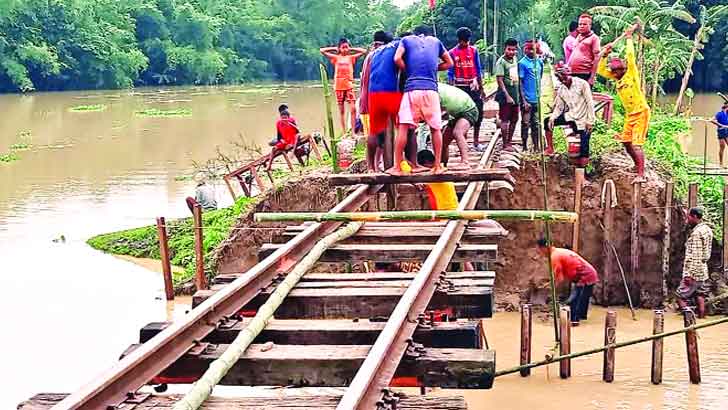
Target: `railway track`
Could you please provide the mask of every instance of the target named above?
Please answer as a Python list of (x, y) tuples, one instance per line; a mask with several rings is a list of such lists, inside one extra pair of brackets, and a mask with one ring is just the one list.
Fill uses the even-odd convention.
[[(433, 409), (465, 409), (463, 398), (398, 395), (390, 390), (390, 386), (473, 388), (490, 388), (495, 370), (494, 352), (486, 349), (481, 319), (492, 316), (494, 272), (448, 272), (451, 262), (469, 261), (492, 262), (497, 254), (496, 240), (507, 233), (497, 224), (483, 228), (468, 228), (467, 221), (437, 222), (394, 222), (368, 223), (354, 236), (330, 249), (321, 257), (318, 272), (308, 272), (285, 300), (273, 320), (222, 381), (222, 385), (249, 386), (340, 387), (336, 395), (322, 393), (305, 399), (252, 397), (212, 398), (202, 408), (290, 408), (297, 399), (295, 408), (378, 409), (426, 408)], [(266, 244), (260, 251), (260, 262), (243, 275), (222, 275), (216, 278), (212, 288), (195, 294), (193, 308), (185, 318), (173, 323), (153, 323), (140, 330), (140, 343), (130, 347), (118, 363), (72, 394), (40, 394), (19, 405), (23, 409), (124, 409), (171, 408), (179, 396), (153, 394), (145, 385), (183, 384), (195, 381), (246, 325), (247, 317), (263, 304), (283, 275), (299, 262), (319, 239), (341, 227), (341, 221), (289, 226), (279, 243)], [(418, 272), (327, 273), (325, 267), (370, 260), (385, 262), (422, 261)], [(332, 212), (357, 211), (384, 188), (380, 185), (359, 185)], [(460, 210), (474, 209), (487, 181), (461, 184)], [(487, 149), (477, 160), (479, 170), (493, 168), (498, 140), (497, 131), (485, 132)]]

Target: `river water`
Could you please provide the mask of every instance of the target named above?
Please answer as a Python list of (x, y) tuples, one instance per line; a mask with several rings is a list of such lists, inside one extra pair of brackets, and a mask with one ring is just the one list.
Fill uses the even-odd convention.
[[(193, 191), (192, 183), (178, 178), (190, 173), (192, 161), (214, 157), (216, 146), (227, 146), (231, 140), (244, 140), (247, 144), (264, 146), (273, 135), (277, 104), (287, 102), (303, 130), (317, 130), (323, 124), (321, 90), (310, 84), (269, 87), (197, 87), (101, 92), (37, 93), (25, 96), (0, 94), (0, 109), (5, 119), (0, 125), (0, 154), (9, 151), (12, 144), (29, 143), (31, 149), (18, 151), (19, 160), (0, 164), (0, 259), (3, 263), (0, 286), (4, 293), (0, 301), (0, 322), (4, 328), (0, 342), (0, 361), (4, 372), (0, 408), (6, 409), (37, 392), (72, 391), (114, 362), (127, 345), (137, 341), (139, 328), (149, 322), (168, 319), (172, 313), (164, 300), (161, 275), (136, 264), (91, 250), (84, 242), (94, 234), (151, 224), (156, 216), (179, 217), (188, 214), (183, 199)], [(667, 342), (665, 385), (656, 388), (649, 385), (647, 345), (617, 352), (617, 379), (611, 386), (600, 382), (598, 358), (575, 361), (572, 381), (560, 381), (554, 371), (536, 370), (528, 380), (513, 375), (498, 380), (494, 389), (487, 392), (466, 392), (471, 408), (568, 408), (615, 409), (700, 408), (726, 401), (728, 394), (719, 388), (728, 377), (728, 363), (719, 355), (728, 348), (718, 329), (702, 331), (703, 385), (688, 385), (681, 337)], [(487, 331), (501, 367), (517, 364), (518, 316), (510, 313), (500, 313), (487, 322)], [(593, 314), (588, 325), (574, 330), (574, 349), (600, 344), (603, 311)], [(626, 338), (646, 334), (652, 326), (648, 316), (635, 323), (620, 316), (620, 330)], [(178, 118), (142, 118), (134, 112), (147, 108), (191, 110), (191, 116)], [(535, 346), (549, 346), (550, 327), (537, 323), (534, 328)], [(105, 103), (105, 112), (72, 113), (70, 107)], [(223, 205), (231, 203), (226, 191), (219, 186), (216, 194)], [(708, 115), (720, 104), (706, 101)], [(679, 327), (679, 320), (671, 319), (666, 327)], [(534, 359), (545, 349), (535, 350)]]

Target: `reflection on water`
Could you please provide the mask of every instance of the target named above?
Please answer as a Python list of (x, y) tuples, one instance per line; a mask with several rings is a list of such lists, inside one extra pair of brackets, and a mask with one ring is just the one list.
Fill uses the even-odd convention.
[[(15, 404), (36, 392), (74, 390), (116, 359), (129, 344), (138, 340), (138, 329), (149, 322), (165, 320), (168, 316), (161, 275), (136, 264), (96, 252), (87, 246), (84, 241), (95, 234), (154, 223), (155, 216), (178, 217), (188, 214), (183, 198), (193, 192), (192, 182), (176, 182), (175, 177), (189, 173), (192, 160), (205, 160), (215, 156), (215, 147), (240, 138), (251, 144), (265, 145), (273, 136), (278, 103), (286, 101), (304, 130), (320, 129), (322, 110), (321, 90), (306, 84), (273, 88), (205, 87), (103, 92), (36, 93), (25, 96), (0, 94), (0, 109), (4, 119), (0, 124), (0, 154), (17, 142), (31, 142), (32, 149), (19, 152), (20, 160), (7, 164), (0, 162), (0, 259), (3, 263), (0, 287), (5, 292), (0, 301), (0, 322), (6, 331), (0, 341), (0, 361), (5, 375), (0, 402), (0, 409), (14, 408)], [(151, 107), (161, 109), (189, 108), (193, 116), (184, 118), (147, 118), (135, 116), (135, 111)], [(77, 105), (107, 104), (104, 112), (72, 113), (67, 110)], [(216, 188), (222, 206), (230, 203), (226, 189)], [(67, 242), (52, 242), (63, 234)]]

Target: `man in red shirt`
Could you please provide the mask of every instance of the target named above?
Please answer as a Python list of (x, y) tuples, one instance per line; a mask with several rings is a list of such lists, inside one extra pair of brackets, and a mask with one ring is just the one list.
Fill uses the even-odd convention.
[(558, 248), (548, 245), (546, 239), (541, 239), (537, 241), (539, 254), (547, 257), (551, 252), (551, 263), (554, 274), (555, 280), (560, 283), (566, 281), (575, 284), (574, 290), (569, 298), (568, 303), (570, 305), (572, 326), (578, 326), (580, 320), (586, 320), (591, 296), (592, 296), (594, 286), (599, 280), (596, 269), (582, 257), (575, 252), (568, 249)]
[(578, 34), (575, 41), (573, 50), (567, 62), (571, 70), (573, 76), (578, 77), (589, 82), (590, 86), (593, 86), (597, 68), (599, 63), (601, 50), (600, 39), (592, 30), (592, 17), (588, 14), (583, 14), (579, 17), (578, 24)]
[[(274, 159), (279, 155), (284, 155), (295, 146), (297, 138), (300, 132), (295, 119), (289, 112), (286, 104), (279, 105), (279, 113), (280, 117), (276, 124), (277, 136), (276, 140), (271, 142), (272, 148), (270, 159), (268, 162), (268, 171), (270, 172)], [(303, 162), (302, 161), (299, 157), (299, 162)]]

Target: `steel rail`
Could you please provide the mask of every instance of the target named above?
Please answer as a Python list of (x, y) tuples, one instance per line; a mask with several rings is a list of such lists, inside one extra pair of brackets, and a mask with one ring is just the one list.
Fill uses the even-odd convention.
[[(418, 316), (424, 313), (434, 293), (440, 272), (445, 271), (466, 229), (467, 221), (450, 221), (422, 266), (396, 307), (338, 405), (337, 410), (365, 409), (370, 410), (376, 409), (383, 396), (383, 390), (387, 388), (405, 352), (418, 324)], [(469, 183), (457, 209), (460, 211), (473, 209), (476, 205), (485, 181)], [(492, 164), (492, 158), (499, 135), (496, 131), (481, 159), (480, 166), (486, 168)]]
[[(319, 238), (332, 232), (340, 226), (341, 222), (313, 223), (282, 247), (259, 263), (233, 282), (194, 309), (182, 320), (173, 324), (75, 392), (70, 395), (52, 408), (58, 410), (85, 409), (102, 409), (115, 408), (150, 380), (159, 374), (215, 329), (217, 325), (227, 317), (236, 313), (253, 298), (279, 274), (288, 271), (309, 252)], [(358, 187), (346, 198), (331, 210), (333, 212), (354, 211), (364, 204), (370, 197), (381, 189), (381, 185), (371, 186), (362, 185)]]

